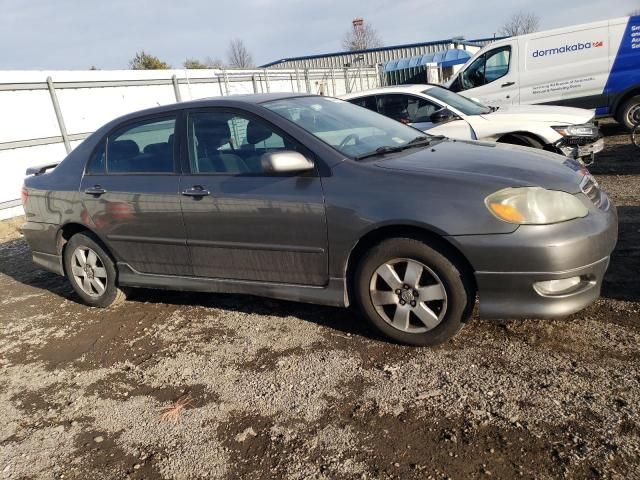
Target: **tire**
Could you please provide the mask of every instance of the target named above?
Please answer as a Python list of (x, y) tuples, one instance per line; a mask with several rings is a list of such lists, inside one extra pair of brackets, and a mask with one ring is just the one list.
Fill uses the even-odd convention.
[(116, 284), (117, 275), (115, 264), (110, 256), (92, 235), (87, 233), (79, 233), (72, 236), (65, 246), (64, 251), (64, 261), (65, 273), (73, 288), (84, 303), (90, 306), (104, 308), (122, 303), (126, 298), (125, 294)]
[(640, 95), (635, 95), (624, 102), (616, 114), (616, 119), (630, 131), (634, 128), (636, 124), (640, 123)]
[[(461, 329), (471, 313), (475, 300), (475, 295), (471, 281), (464, 273), (464, 268), (459, 267), (452, 255), (447, 255), (423, 242), (410, 238), (395, 238), (381, 242), (370, 250), (359, 263), (354, 280), (354, 291), (359, 309), (376, 329), (388, 338), (401, 343), (418, 346), (435, 346), (448, 341)], [(397, 276), (390, 275), (388, 267), (392, 268)], [(415, 274), (421, 267), (422, 271), (419, 277)], [(418, 278), (418, 282), (413, 282), (412, 278)]]

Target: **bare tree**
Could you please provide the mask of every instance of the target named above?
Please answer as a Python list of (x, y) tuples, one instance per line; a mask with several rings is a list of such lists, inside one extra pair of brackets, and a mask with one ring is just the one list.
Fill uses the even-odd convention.
[(376, 30), (371, 24), (365, 24), (364, 18), (355, 18), (352, 22), (352, 28), (346, 32), (342, 41), (342, 46), (345, 50), (354, 51), (380, 47), (384, 45)]
[(634, 9), (628, 13), (628, 16), (640, 16), (640, 9)]
[(230, 67), (241, 68), (249, 68), (254, 66), (252, 56), (241, 39), (236, 38), (230, 42), (227, 54), (228, 60), (228, 64)]
[(539, 29), (540, 19), (535, 13), (522, 11), (512, 15), (499, 29), (500, 34), (506, 36), (517, 36), (535, 32)]

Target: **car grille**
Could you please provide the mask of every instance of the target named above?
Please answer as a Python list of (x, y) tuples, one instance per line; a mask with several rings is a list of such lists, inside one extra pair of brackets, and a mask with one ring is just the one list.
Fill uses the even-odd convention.
[(601, 136), (597, 136), (574, 136), (564, 137), (562, 144), (568, 146), (582, 146), (589, 145), (595, 142), (601, 138)]
[(595, 206), (606, 211), (609, 207), (609, 200), (607, 196), (600, 188), (597, 182), (593, 176), (589, 174), (585, 176), (581, 183), (580, 187), (582, 192), (588, 197)]

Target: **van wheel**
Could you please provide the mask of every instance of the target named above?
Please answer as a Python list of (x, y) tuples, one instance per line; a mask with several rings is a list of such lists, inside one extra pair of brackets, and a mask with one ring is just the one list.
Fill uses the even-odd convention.
[(357, 269), (355, 279), (356, 300), (361, 310), (374, 327), (390, 339), (405, 344), (421, 346), (435, 346), (452, 338), (461, 328), (470, 315), (475, 297), (471, 284), (452, 260), (439, 251), (420, 241), (408, 238), (396, 238), (384, 241), (372, 248), (361, 261)]
[(627, 129), (632, 130), (636, 125), (640, 123), (640, 95), (635, 95), (623, 103), (617, 114), (616, 119), (626, 127)]
[(71, 237), (65, 246), (64, 253), (64, 265), (66, 275), (75, 291), (87, 305), (104, 308), (121, 303), (126, 299), (125, 293), (115, 285), (117, 276), (115, 265), (111, 258), (91, 234), (79, 233)]

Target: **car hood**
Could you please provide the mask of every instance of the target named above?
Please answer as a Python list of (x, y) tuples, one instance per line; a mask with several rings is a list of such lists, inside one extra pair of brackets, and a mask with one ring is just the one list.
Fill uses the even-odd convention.
[(509, 105), (505, 106), (501, 106), (495, 111), (481, 116), (488, 120), (497, 120), (501, 122), (517, 123), (520, 124), (532, 121), (555, 125), (574, 125), (587, 123), (594, 119), (594, 111), (584, 109), (567, 107), (539, 105)]
[(394, 156), (388, 156), (376, 161), (376, 165), (382, 168), (408, 172), (423, 175), (452, 175), (458, 177), (465, 176), (468, 180), (475, 179), (495, 188), (535, 186), (577, 194), (580, 190), (579, 184), (584, 175), (588, 173), (579, 163), (556, 154), (527, 147), (486, 142), (453, 140), (447, 139), (436, 143), (430, 147), (417, 150), (410, 150)]

